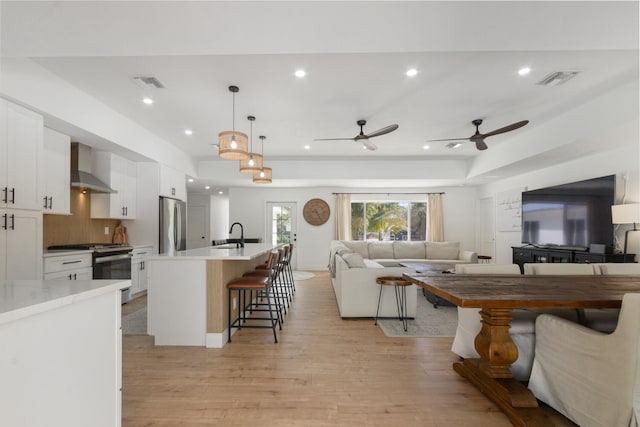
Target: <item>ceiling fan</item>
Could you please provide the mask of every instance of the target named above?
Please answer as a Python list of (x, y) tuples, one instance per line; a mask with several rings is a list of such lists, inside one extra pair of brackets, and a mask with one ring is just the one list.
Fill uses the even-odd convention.
[(387, 134), (392, 132), (399, 128), (398, 124), (394, 124), (387, 126), (369, 134), (364, 134), (363, 130), (363, 126), (366, 125), (366, 120), (358, 120), (356, 125), (360, 126), (360, 133), (354, 137), (350, 138), (339, 138), (319, 139), (315, 139), (315, 141), (345, 140), (351, 140), (357, 142), (362, 142), (365, 149), (368, 150), (373, 151), (377, 149), (377, 146), (368, 139), (371, 138)]
[(476, 126), (476, 130), (475, 134), (470, 137), (454, 138), (449, 139), (445, 139), (429, 140), (429, 142), (444, 141), (460, 141), (467, 140), (475, 143), (477, 150), (486, 150), (488, 147), (484, 140), (488, 137), (512, 131), (522, 127), (530, 122), (527, 120), (520, 121), (484, 134), (479, 132), (479, 127), (483, 121), (482, 119), (476, 119), (472, 121), (472, 124)]

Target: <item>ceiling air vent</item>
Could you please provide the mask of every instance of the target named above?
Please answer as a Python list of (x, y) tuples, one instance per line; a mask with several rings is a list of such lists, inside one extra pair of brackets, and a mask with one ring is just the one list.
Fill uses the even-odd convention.
[(156, 77), (150, 76), (136, 76), (132, 78), (136, 84), (144, 89), (164, 89), (166, 88), (163, 83), (160, 82)]
[(555, 86), (560, 85), (566, 82), (576, 76), (580, 72), (576, 71), (561, 71), (557, 72), (554, 72), (548, 75), (536, 84), (538, 85), (549, 86)]

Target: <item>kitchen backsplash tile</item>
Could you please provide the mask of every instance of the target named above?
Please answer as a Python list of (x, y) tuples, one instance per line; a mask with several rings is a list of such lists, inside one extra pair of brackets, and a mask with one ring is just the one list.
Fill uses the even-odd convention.
[[(71, 188), (71, 209), (72, 215), (51, 215), (47, 214), (43, 215), (43, 247), (46, 251), (47, 246), (78, 243), (111, 243), (114, 230), (118, 222), (116, 219), (90, 219), (90, 208), (91, 198), (90, 194), (83, 194), (79, 189)], [(109, 227), (109, 234), (105, 236), (104, 231), (105, 227)]]

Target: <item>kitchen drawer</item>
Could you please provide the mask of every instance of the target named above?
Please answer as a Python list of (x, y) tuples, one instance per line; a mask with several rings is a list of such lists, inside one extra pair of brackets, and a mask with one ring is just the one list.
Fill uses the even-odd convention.
[(132, 254), (132, 262), (143, 259), (148, 256), (152, 255), (153, 247), (151, 246), (146, 246), (142, 247), (138, 247), (133, 249)]
[(88, 267), (90, 270), (92, 266), (92, 256), (91, 252), (86, 254), (65, 255), (55, 256), (49, 256), (44, 259), (44, 268), (45, 280), (48, 273), (53, 273), (62, 272), (70, 270), (77, 270)]
[(91, 267), (84, 267), (86, 268), (81, 268), (63, 271), (48, 273), (44, 274), (44, 280), (92, 280), (93, 270)]

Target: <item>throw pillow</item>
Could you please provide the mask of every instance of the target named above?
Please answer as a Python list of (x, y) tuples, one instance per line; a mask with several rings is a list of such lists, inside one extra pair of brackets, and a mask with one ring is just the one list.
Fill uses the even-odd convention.
[(393, 243), (389, 242), (372, 242), (368, 244), (369, 258), (374, 259), (394, 259)]
[(341, 241), (345, 246), (355, 252), (360, 254), (364, 258), (371, 258), (369, 255), (368, 245), (368, 241)]
[(359, 253), (353, 252), (349, 252), (351, 253), (346, 253), (342, 255), (342, 257), (347, 264), (348, 264), (350, 268), (365, 268), (366, 266), (362, 257)]
[(340, 247), (334, 252), (338, 255), (342, 255), (341, 256), (346, 253), (350, 253), (353, 252), (352, 250), (346, 247)]
[(458, 259), (459, 255), (459, 242), (425, 242), (426, 250), (426, 255), (427, 259), (453, 260)]
[(393, 247), (396, 260), (397, 259), (426, 259), (426, 253), (425, 246), (424, 242), (394, 242)]

